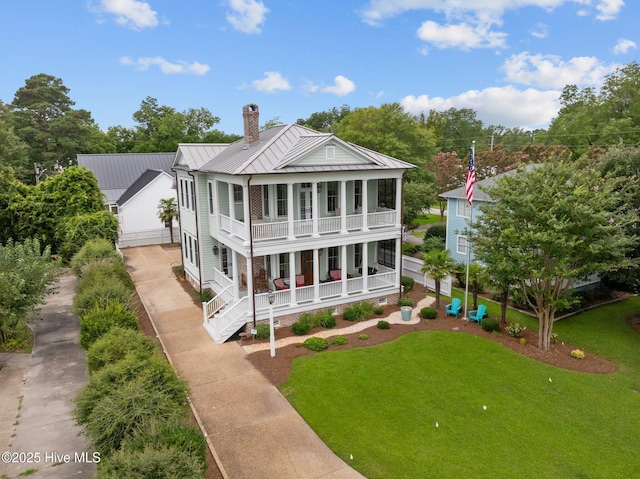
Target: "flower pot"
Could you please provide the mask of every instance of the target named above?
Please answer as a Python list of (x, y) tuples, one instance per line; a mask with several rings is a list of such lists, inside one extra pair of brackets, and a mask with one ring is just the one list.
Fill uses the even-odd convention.
[(411, 306), (403, 306), (399, 309), (401, 309), (401, 317), (403, 321), (409, 321), (411, 320), (411, 316), (413, 309)]

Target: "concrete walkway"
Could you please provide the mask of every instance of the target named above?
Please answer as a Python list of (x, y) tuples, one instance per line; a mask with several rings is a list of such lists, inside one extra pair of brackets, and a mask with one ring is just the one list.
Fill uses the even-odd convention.
[(79, 324), (71, 309), (76, 280), (72, 274), (65, 274), (60, 279), (58, 294), (48, 296), (41, 312), (42, 320), (31, 323), (35, 336), (32, 354), (2, 354), (0, 360), (5, 367), (0, 372), (0, 453), (4, 453), (0, 462), (0, 475), (4, 474), (9, 478), (14, 478), (30, 470), (29, 478), (90, 478), (96, 474), (96, 466), (92, 461), (88, 442), (72, 417), (73, 401), (79, 389), (85, 385), (88, 379), (85, 351), (78, 344)]
[(191, 400), (200, 424), (223, 475), (232, 479), (359, 479), (364, 477), (339, 458), (326, 446), (273, 385), (246, 360), (246, 352), (235, 342), (216, 345), (203, 328), (202, 311), (176, 281), (171, 266), (180, 264), (180, 249), (168, 250), (158, 246), (124, 249), (125, 260), (140, 296), (152, 320), (169, 360), (173, 363), (181, 377), (190, 384)]

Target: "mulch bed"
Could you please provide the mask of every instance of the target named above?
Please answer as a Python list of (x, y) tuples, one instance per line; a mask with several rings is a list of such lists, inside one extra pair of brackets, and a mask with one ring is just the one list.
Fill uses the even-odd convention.
[[(479, 336), (499, 343), (519, 353), (534, 359), (560, 368), (595, 374), (606, 374), (615, 372), (617, 369), (614, 363), (589, 353), (582, 360), (571, 357), (570, 353), (579, 347), (559, 342), (553, 343), (549, 352), (542, 351), (537, 348), (538, 338), (537, 333), (529, 330), (524, 331), (525, 345), (521, 344), (519, 338), (514, 338), (508, 335), (501, 323), (499, 335), (485, 331), (475, 323), (469, 323), (463, 320), (445, 316), (443, 301), (441, 307), (437, 318), (433, 320), (424, 320), (414, 325), (392, 324), (390, 329), (383, 330), (373, 326), (361, 332), (350, 334), (344, 334), (348, 340), (347, 344), (342, 346), (331, 346), (331, 350), (346, 349), (371, 346), (390, 341), (410, 332), (429, 330), (447, 330)], [(313, 354), (318, 354), (296, 344), (277, 348), (275, 357), (271, 358), (268, 350), (251, 353), (246, 357), (275, 387), (286, 383), (290, 373), (292, 360), (299, 356)], [(410, 294), (415, 304), (425, 296), (424, 287), (416, 286)], [(276, 329), (276, 339), (293, 336), (290, 326)], [(354, 324), (338, 317), (334, 335), (341, 335), (340, 329)], [(381, 320), (394, 311), (398, 311), (398, 306), (387, 305)], [(254, 344), (258, 342), (269, 342), (244, 338), (241, 344)], [(357, 337), (364, 333), (368, 335), (368, 339), (360, 341)]]

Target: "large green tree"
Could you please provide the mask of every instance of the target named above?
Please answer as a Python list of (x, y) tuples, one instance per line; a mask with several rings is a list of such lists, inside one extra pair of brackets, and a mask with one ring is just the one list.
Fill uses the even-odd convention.
[(432, 130), (424, 124), (416, 117), (406, 113), (398, 102), (375, 107), (359, 108), (354, 110), (343, 118), (334, 128), (336, 135), (345, 140), (373, 150), (416, 165), (417, 169), (410, 171), (407, 175), (408, 181), (418, 181), (431, 184), (435, 181), (426, 168), (427, 162), (436, 152), (436, 141)]
[(49, 173), (75, 163), (77, 154), (91, 152), (91, 147), (97, 133), (94, 121), (88, 111), (81, 109), (73, 109), (74, 102), (68, 97), (69, 90), (59, 78), (42, 73), (26, 79), (24, 86), (18, 89), (11, 104), (12, 112), (12, 125), (17, 136), (28, 145), (30, 161), (38, 164)]
[(538, 317), (539, 323), (539, 348), (548, 351), (556, 312), (569, 304), (569, 292), (577, 281), (583, 280), (594, 274), (615, 270), (628, 264), (626, 253), (638, 239), (628, 234), (628, 224), (638, 221), (637, 213), (627, 205), (620, 182), (609, 176), (601, 176), (595, 169), (564, 162), (551, 162), (536, 168), (503, 177), (497, 181), (496, 186), (486, 191), (494, 201), (480, 205), (481, 214), (474, 223), (470, 236), (476, 258), (484, 263), (490, 271), (494, 266), (510, 273)]

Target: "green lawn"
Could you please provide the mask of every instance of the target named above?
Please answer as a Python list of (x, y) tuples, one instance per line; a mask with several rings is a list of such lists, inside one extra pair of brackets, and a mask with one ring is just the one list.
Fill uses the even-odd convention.
[[(415, 219), (415, 223), (419, 225), (433, 224), (438, 223), (442, 220), (440, 220), (440, 215), (438, 214), (422, 214)], [(447, 220), (445, 215), (443, 222)]]
[(369, 348), (325, 352), (295, 360), (290, 379), (282, 388), (284, 394), (320, 436), (337, 454), (370, 479), (413, 478), (623, 478), (640, 477), (640, 392), (640, 337), (626, 326), (623, 318), (633, 311), (640, 312), (640, 298), (634, 298), (558, 322), (557, 329), (561, 337), (589, 352), (596, 351), (619, 364), (619, 372), (609, 375), (594, 375), (562, 370), (524, 357), (494, 342), (463, 333), (435, 331), (410, 333), (393, 342)]

